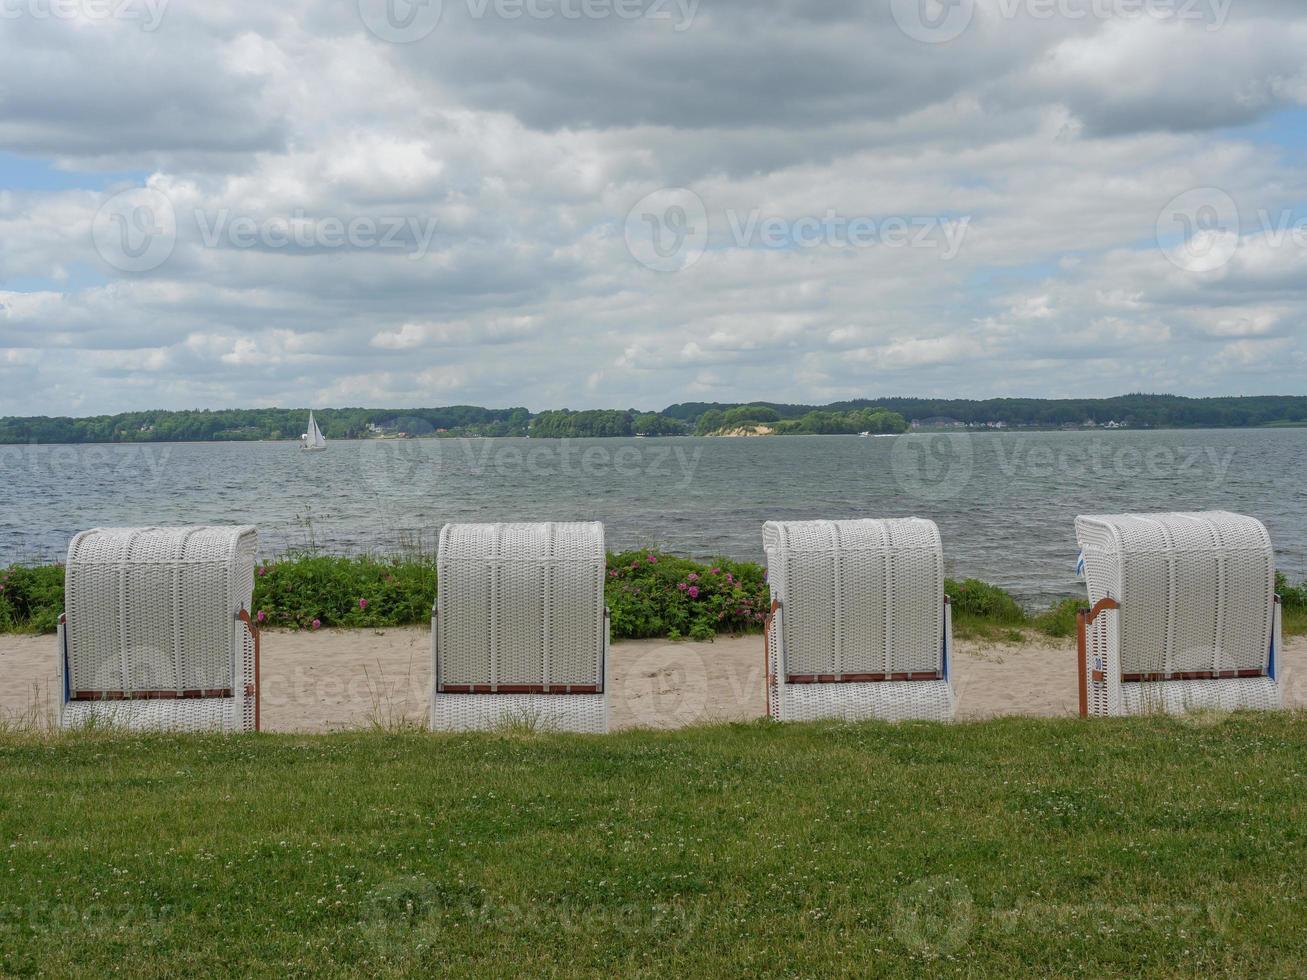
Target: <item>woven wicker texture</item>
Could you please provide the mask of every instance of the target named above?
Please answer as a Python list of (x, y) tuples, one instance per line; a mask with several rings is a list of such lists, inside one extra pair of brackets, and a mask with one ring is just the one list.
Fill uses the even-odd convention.
[[(1267, 673), (1275, 633), (1274, 560), (1270, 537), (1259, 520), (1227, 512), (1080, 516), (1076, 520), (1076, 536), (1085, 558), (1085, 576), (1091, 605), (1109, 597), (1120, 602), (1120, 610), (1105, 610), (1087, 633), (1089, 709), (1090, 714), (1129, 714), (1144, 711), (1183, 711), (1192, 708), (1278, 708), (1278, 689), (1273, 678), (1241, 677), (1160, 680), (1180, 673)], [(1150, 680), (1130, 680), (1142, 674)]]
[[(887, 520), (767, 522), (763, 534), (772, 598), (781, 604), (769, 634), (769, 700), (774, 716), (784, 720), (829, 717), (952, 718), (955, 700), (945, 670), (946, 610), (944, 602), (942, 545), (936, 524), (923, 518)], [(859, 675), (896, 675), (911, 674), (930, 679), (859, 681)], [(855, 678), (832, 682), (794, 683), (794, 678)]]
[[(537, 524), (449, 524), (441, 530), (438, 549), (438, 591), (433, 629), (435, 668), (432, 725), (439, 728), (486, 728), (511, 719), (538, 721), (547, 727), (603, 731), (607, 726), (605, 675), (607, 637), (604, 604), (605, 550), (603, 528), (600, 523), (541, 523)], [(574, 687), (589, 689), (584, 693), (549, 693)], [(482, 693), (468, 693), (468, 688), (487, 689)]]
[[(97, 529), (78, 534), (70, 543), (66, 569), (65, 602), (66, 625), (60, 633), (60, 664), (68, 694), (73, 698), (60, 714), (64, 724), (79, 724), (94, 716), (136, 726), (211, 727), (226, 729), (254, 729), (253, 640), (236, 615), (251, 604), (257, 536), (254, 527), (191, 527), (183, 528)], [(150, 701), (87, 701), (86, 697), (148, 697)], [(225, 692), (225, 696), (196, 697), (196, 692)]]

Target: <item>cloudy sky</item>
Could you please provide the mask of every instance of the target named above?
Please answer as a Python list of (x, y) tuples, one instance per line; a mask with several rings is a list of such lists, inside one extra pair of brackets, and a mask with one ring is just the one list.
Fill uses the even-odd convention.
[(1148, 390), (1198, 395), (1307, 392), (1307, 5), (1289, 0), (622, 0), (375, 0), (191, 3), (162, 0), (3, 0), (0, 4), (0, 414), (86, 414), (158, 407), (503, 405), (658, 408), (679, 400), (826, 400), (883, 395), (1064, 397)]

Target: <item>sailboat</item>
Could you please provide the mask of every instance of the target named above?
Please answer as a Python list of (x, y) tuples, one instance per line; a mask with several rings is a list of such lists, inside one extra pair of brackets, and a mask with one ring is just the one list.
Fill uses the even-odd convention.
[(301, 436), (300, 451), (315, 452), (325, 451), (327, 447), (325, 438), (316, 422), (313, 412), (310, 410), (307, 432)]

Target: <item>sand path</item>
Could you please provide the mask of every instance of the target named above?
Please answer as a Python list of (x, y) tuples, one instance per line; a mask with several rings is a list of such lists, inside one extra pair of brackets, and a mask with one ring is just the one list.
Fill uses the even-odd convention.
[[(419, 627), (377, 631), (267, 632), (264, 637), (262, 657), (262, 718), (265, 731), (319, 732), (425, 719), (430, 671), (430, 632)], [(755, 718), (764, 714), (762, 641), (760, 635), (704, 642), (627, 641), (613, 646), (612, 724), (616, 728), (640, 727), (671, 728), (710, 722)], [(954, 660), (959, 720), (1009, 715), (1057, 716), (1075, 714), (1077, 698), (1074, 643), (1053, 641), (1007, 645), (957, 641)], [(51, 716), (55, 700), (54, 637), (0, 636), (0, 719), (38, 722)], [(1307, 708), (1307, 637), (1295, 637), (1286, 644), (1282, 675), (1285, 706)]]

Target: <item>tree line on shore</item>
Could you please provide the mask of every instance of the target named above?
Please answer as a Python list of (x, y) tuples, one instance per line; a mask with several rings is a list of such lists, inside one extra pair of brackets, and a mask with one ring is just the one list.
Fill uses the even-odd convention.
[[(612, 409), (574, 411), (563, 409), (533, 413), (522, 407), (495, 409), (473, 406), (402, 409), (319, 409), (315, 414), (328, 439), (442, 436), (527, 436), (557, 438), (706, 435), (760, 425), (777, 434), (893, 433), (905, 431), (914, 420), (929, 426), (987, 426), (1046, 428), (1113, 425), (1128, 428), (1245, 427), (1307, 424), (1307, 396), (1269, 396), (1190, 398), (1168, 395), (1134, 394), (1105, 399), (996, 399), (982, 400), (906, 398), (858, 399), (821, 406), (765, 402), (743, 403), (678, 403), (658, 412)], [(0, 444), (295, 440), (305, 429), (308, 409), (258, 409), (145, 411), (81, 418), (53, 417), (0, 417)]]

